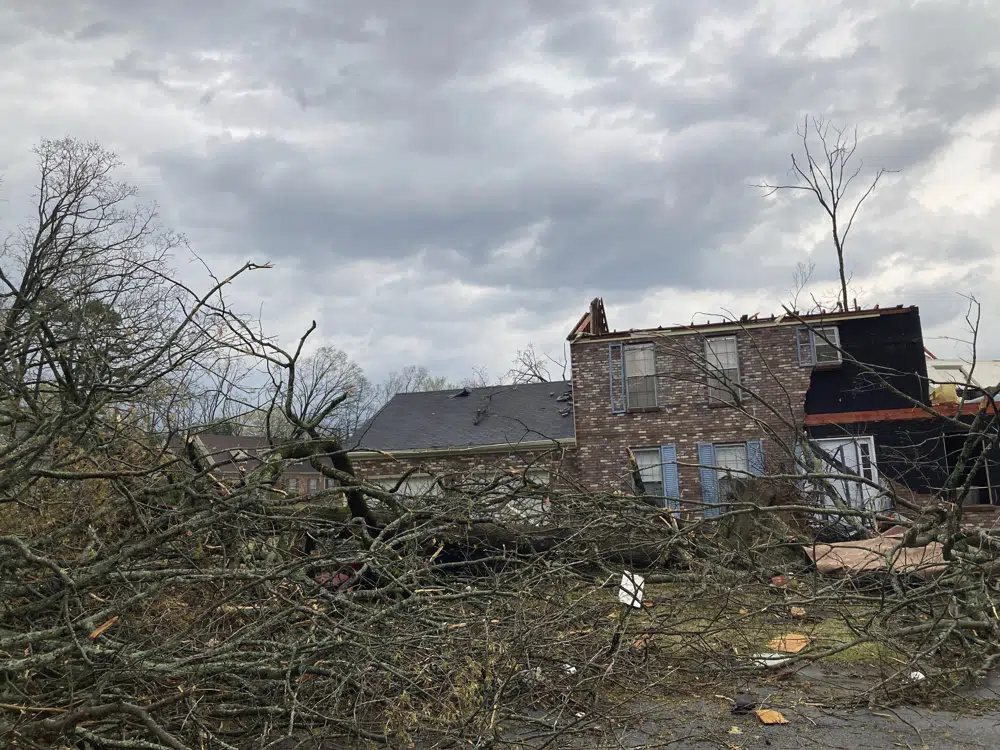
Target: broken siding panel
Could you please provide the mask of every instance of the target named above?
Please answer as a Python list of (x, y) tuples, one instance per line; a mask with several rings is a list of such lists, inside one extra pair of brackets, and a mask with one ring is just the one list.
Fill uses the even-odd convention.
[(609, 377), (611, 410), (613, 414), (624, 414), (627, 408), (625, 392), (625, 377), (623, 344), (619, 343), (611, 343), (609, 347), (608, 365)]

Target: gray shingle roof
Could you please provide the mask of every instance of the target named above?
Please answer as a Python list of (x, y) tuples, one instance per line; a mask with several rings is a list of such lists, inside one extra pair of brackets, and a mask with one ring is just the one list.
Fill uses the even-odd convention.
[(515, 445), (552, 439), (574, 438), (570, 381), (418, 392), (397, 394), (373, 419), (351, 436), (346, 446), (350, 450), (375, 450), (392, 451), (461, 448), (492, 445)]

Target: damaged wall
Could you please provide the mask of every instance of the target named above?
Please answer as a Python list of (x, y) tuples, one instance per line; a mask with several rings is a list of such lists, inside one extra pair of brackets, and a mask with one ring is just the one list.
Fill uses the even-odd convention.
[[(837, 320), (841, 347), (855, 359), (875, 369), (879, 375), (908, 396), (929, 405), (926, 362), (919, 312), (915, 307), (897, 311), (887, 311), (876, 317)], [(805, 405), (806, 414), (819, 414), (896, 409), (913, 407), (912, 403), (879, 383), (877, 377), (865, 372), (856, 364), (845, 361), (835, 368), (814, 370)]]

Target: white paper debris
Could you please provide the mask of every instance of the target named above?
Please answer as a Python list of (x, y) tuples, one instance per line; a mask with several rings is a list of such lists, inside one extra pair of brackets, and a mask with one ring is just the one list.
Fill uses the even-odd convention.
[(622, 576), (619, 593), (619, 601), (624, 604), (629, 605), (635, 608), (641, 608), (644, 594), (644, 577), (625, 570)]
[(569, 664), (564, 664), (563, 669), (568, 675), (573, 675), (577, 673), (577, 668)]
[(909, 675), (909, 679), (914, 682), (919, 682), (925, 680), (926, 676), (922, 672), (918, 671), (912, 671)]
[(765, 668), (775, 668), (783, 665), (791, 661), (791, 657), (787, 654), (771, 652), (766, 652), (757, 654), (752, 657), (752, 662), (755, 666)]

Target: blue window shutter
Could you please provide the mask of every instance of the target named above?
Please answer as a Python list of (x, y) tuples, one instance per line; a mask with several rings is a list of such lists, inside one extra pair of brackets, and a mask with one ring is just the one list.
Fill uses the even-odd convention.
[(764, 458), (762, 442), (760, 439), (747, 441), (748, 468), (751, 474), (757, 476), (764, 476)]
[(710, 443), (702, 443), (697, 445), (698, 453), (698, 460), (700, 465), (701, 493), (704, 506), (704, 514), (706, 518), (719, 516), (717, 477), (715, 466), (716, 462), (714, 445)]
[(663, 492), (667, 502), (667, 506), (676, 513), (680, 510), (679, 493), (679, 483), (676, 444), (669, 444), (660, 447), (663, 484)]
[(609, 347), (609, 374), (611, 410), (613, 414), (621, 414), (626, 411), (625, 394), (624, 361), (623, 345), (619, 343), (611, 343)]

